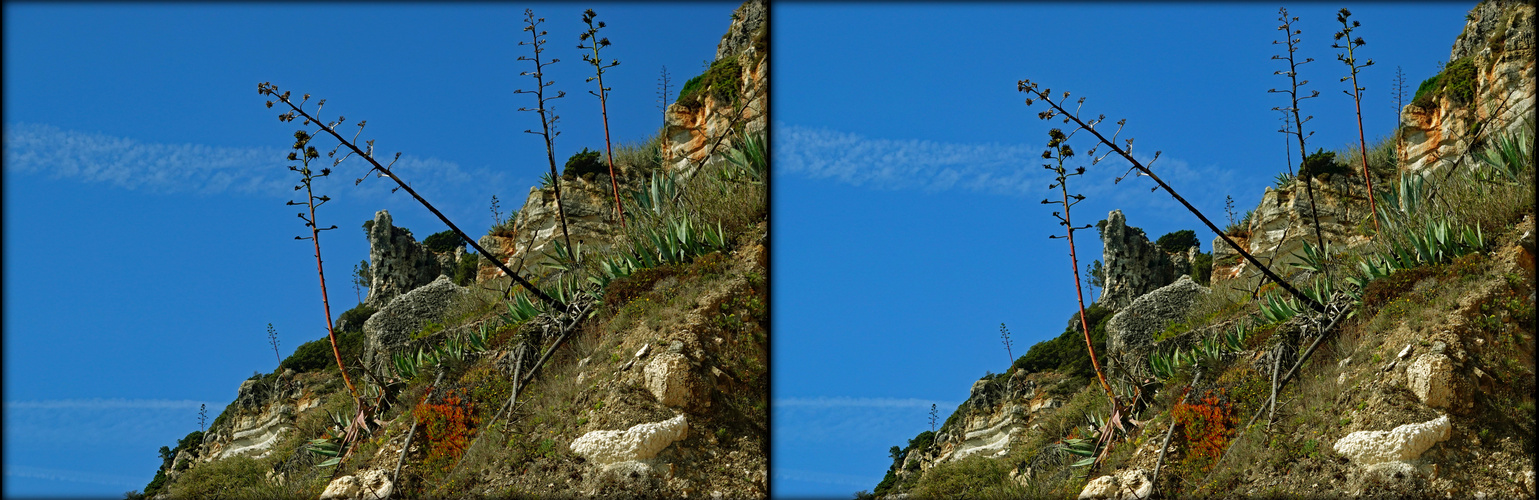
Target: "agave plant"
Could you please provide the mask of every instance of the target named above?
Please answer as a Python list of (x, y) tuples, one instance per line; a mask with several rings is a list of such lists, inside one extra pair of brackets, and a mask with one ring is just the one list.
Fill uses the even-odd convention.
[(1532, 134), (1531, 124), (1526, 130), (1512, 134), (1506, 134), (1496, 138), (1495, 143), (1476, 154), (1483, 168), (1477, 167), (1470, 172), (1477, 180), (1489, 183), (1515, 185), (1522, 181), (1526, 176), (1526, 171), (1533, 163), (1532, 139), (1524, 139)]
[(744, 182), (754, 184), (763, 184), (767, 169), (767, 152), (762, 135), (753, 135), (745, 138), (742, 145), (729, 151), (727, 155), (728, 167), (720, 170), (720, 178), (727, 182)]
[(1267, 322), (1272, 324), (1285, 322), (1300, 312), (1302, 308), (1293, 297), (1280, 297), (1276, 294), (1269, 294), (1262, 303), (1260, 307), (1262, 316)]
[(499, 316), (505, 324), (513, 325), (522, 323), (538, 315), (540, 311), (528, 298), (523, 292), (516, 292), (512, 300), (507, 301), (507, 307), (508, 311), (499, 315)]
[(583, 255), (582, 242), (580, 239), (569, 248), (559, 240), (553, 240), (551, 247), (551, 251), (545, 254), (552, 261), (546, 265), (549, 268), (565, 272), (573, 272), (581, 268), (583, 261)]

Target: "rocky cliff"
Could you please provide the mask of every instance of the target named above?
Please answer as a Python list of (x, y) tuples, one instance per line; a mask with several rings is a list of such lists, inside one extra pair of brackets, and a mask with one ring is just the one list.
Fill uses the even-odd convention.
[(1471, 10), (1464, 29), (1452, 47), (1445, 70), (1427, 97), (1406, 106), (1401, 115), (1400, 132), (1404, 142), (1401, 162), (1409, 172), (1441, 171), (1461, 162), (1467, 166), (1473, 159), (1461, 155), (1483, 140), (1499, 133), (1516, 131), (1526, 123), (1532, 126), (1535, 110), (1536, 80), (1534, 22), (1535, 8), (1532, 3), (1506, 0), (1483, 1)]

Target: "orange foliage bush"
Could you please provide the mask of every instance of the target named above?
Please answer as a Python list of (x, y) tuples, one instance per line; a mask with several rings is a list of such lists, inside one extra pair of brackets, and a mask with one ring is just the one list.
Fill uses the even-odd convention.
[(426, 457), (422, 463), (429, 470), (447, 470), (468, 447), (473, 435), (471, 429), (477, 424), (471, 402), (465, 396), (465, 391), (461, 389), (448, 392), (438, 403), (428, 401), (418, 405), (413, 411), (421, 433), (429, 444)]
[(1172, 419), (1182, 427), (1190, 450), (1187, 462), (1205, 472), (1224, 450), (1229, 438), (1230, 431), (1238, 424), (1238, 417), (1231, 403), (1223, 400), (1223, 392), (1221, 389), (1217, 395), (1208, 390), (1197, 403), (1178, 403), (1171, 411)]

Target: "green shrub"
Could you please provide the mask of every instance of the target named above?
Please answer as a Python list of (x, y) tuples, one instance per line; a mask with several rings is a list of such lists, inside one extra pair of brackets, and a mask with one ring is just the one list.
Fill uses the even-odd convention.
[(727, 103), (735, 102), (738, 96), (741, 70), (735, 56), (728, 56), (714, 61), (706, 72), (687, 81), (681, 89), (677, 101), (681, 103), (697, 103), (702, 102), (705, 91), (710, 91), (711, 95), (720, 102)]
[(912, 491), (915, 498), (955, 498), (1010, 497), (1009, 486), (1013, 481), (1009, 476), (1011, 467), (1002, 460), (989, 459), (979, 455), (974, 455), (960, 460), (943, 463), (932, 468), (921, 478)]
[(461, 286), (466, 286), (475, 283), (480, 260), (478, 254), (472, 253), (467, 253), (458, 262), (453, 274), (453, 279), (455, 283)]
[(456, 247), (463, 245), (459, 236), (453, 230), (446, 230), (429, 236), (423, 240), (423, 244), (431, 251), (439, 253), (450, 252)]
[(1191, 264), (1190, 275), (1194, 281), (1207, 287), (1210, 283), (1212, 271), (1212, 253), (1199, 253)]
[(253, 458), (246, 456), (237, 456), (203, 464), (182, 474), (169, 488), (170, 496), (174, 498), (213, 498), (258, 497), (268, 485), (266, 474), (269, 471)]
[(1189, 229), (1175, 231), (1162, 236), (1156, 241), (1156, 245), (1168, 253), (1184, 253), (1191, 247), (1196, 246), (1200, 246), (1200, 242), (1196, 236), (1194, 231)]
[(1477, 91), (1476, 70), (1472, 58), (1466, 57), (1452, 62), (1446, 66), (1443, 73), (1444, 89), (1445, 93), (1454, 103), (1463, 105), (1473, 102)]
[(1441, 74), (1430, 77), (1418, 86), (1413, 98), (1412, 104), (1421, 108), (1430, 108), (1434, 106), (1436, 98), (1440, 95), (1441, 85)]
[(1299, 169), (1299, 177), (1312, 178), (1324, 175), (1333, 175), (1349, 173), (1349, 167), (1336, 160), (1336, 153), (1319, 148), (1316, 152), (1306, 157)]
[[(1034, 344), (1027, 352), (1013, 363), (1012, 369), (1022, 369), (1030, 373), (1054, 370), (1064, 370), (1066, 374), (1073, 376), (1093, 373), (1093, 366), (1084, 342), (1084, 334), (1078, 324), (1079, 315), (1077, 311), (1071, 317), (1069, 325), (1059, 337)], [(1098, 304), (1094, 304), (1085, 310), (1086, 321), (1091, 325), (1091, 337), (1098, 354), (1104, 354), (1105, 334), (1105, 323), (1110, 319), (1112, 311)]]
[(284, 369), (291, 369), (297, 372), (304, 372), (319, 371), (335, 365), (334, 354), (331, 347), (329, 338), (323, 338), (303, 343), (287, 358), (280, 362), (277, 372), (281, 373)]
[(581, 151), (571, 156), (567, 161), (562, 173), (562, 179), (571, 180), (591, 174), (608, 174), (608, 168), (602, 161), (602, 153), (597, 151), (589, 151), (585, 146)]
[(341, 324), (346, 323), (348, 331), (361, 331), (364, 322), (376, 312), (375, 308), (364, 304), (360, 304), (343, 313), (338, 319), (337, 324)]

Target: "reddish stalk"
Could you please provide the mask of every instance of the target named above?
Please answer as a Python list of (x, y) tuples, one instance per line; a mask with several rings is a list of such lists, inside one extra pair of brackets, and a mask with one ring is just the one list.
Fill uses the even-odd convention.
[(1347, 50), (1347, 54), (1339, 54), (1337, 58), (1347, 64), (1351, 70), (1350, 75), (1353, 90), (1349, 92), (1344, 91), (1354, 99), (1356, 110), (1357, 123), (1359, 128), (1360, 149), (1364, 179), (1367, 186), (1370, 209), (1372, 213), (1375, 233), (1380, 231), (1376, 206), (1374, 199), (1372, 181), (1368, 166), (1366, 146), (1362, 124), (1361, 101), (1361, 91), (1366, 90), (1358, 85), (1357, 75), (1360, 68), (1370, 66), (1375, 63), (1370, 59), (1360, 67), (1356, 63), (1354, 48), (1362, 45), (1366, 42), (1360, 37), (1352, 39), (1350, 35), (1353, 30), (1361, 25), (1358, 21), (1352, 21), (1349, 25), (1348, 20), (1351, 14), (1348, 9), (1342, 7), (1337, 16), (1337, 20), (1343, 24), (1343, 30), (1335, 35), (1337, 41), (1347, 37), (1347, 42), (1343, 44), (1333, 44), (1332, 48), (1343, 48)]

